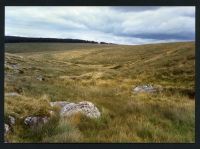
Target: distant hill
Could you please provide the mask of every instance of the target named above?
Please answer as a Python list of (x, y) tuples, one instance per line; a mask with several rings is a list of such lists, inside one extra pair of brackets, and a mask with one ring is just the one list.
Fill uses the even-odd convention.
[[(12, 43), (27, 42), (52, 42), (67, 43), (87, 43), (98, 44), (98, 42), (85, 40), (75, 39), (67, 39), (51, 38), (37, 38), (27, 37), (11, 36), (5, 36), (5, 43)], [(105, 42), (104, 42), (100, 42), (100, 44), (109, 44)]]

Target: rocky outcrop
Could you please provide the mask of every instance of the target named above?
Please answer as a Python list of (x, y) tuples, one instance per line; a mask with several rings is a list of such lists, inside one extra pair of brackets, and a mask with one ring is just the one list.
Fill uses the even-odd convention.
[(80, 102), (76, 104), (77, 103), (64, 102), (58, 101), (60, 102), (51, 102), (51, 106), (58, 106), (62, 109), (60, 109), (60, 114), (62, 117), (66, 117), (71, 116), (75, 114), (80, 113), (90, 118), (99, 118), (101, 115), (100, 111), (98, 109), (93, 103), (86, 101)]
[(26, 117), (24, 121), (24, 124), (31, 127), (37, 126), (42, 124), (46, 124), (49, 120), (49, 117), (44, 116), (46, 117), (34, 116), (28, 116), (30, 117)]

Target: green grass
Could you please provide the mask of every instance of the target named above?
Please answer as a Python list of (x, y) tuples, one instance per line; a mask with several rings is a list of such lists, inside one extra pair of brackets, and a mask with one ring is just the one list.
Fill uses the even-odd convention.
[[(85, 100), (93, 102), (100, 110), (102, 114), (101, 118), (96, 120), (90, 119), (81, 115), (77, 115), (69, 119), (61, 120), (63, 119), (52, 120), (52, 122), (44, 126), (31, 130), (24, 128), (21, 123), (15, 125), (14, 133), (9, 134), (8, 139), (12, 142), (115, 142), (194, 142), (195, 138), (195, 103), (194, 99), (195, 93), (195, 50), (193, 42), (176, 43), (155, 44), (136, 46), (108, 45), (76, 44), (50, 43), (34, 43), (6, 44), (6, 61), (18, 64), (23, 73), (15, 73), (13, 68), (5, 68), (5, 73), (13, 76), (5, 81), (5, 92), (17, 92), (23, 96), (14, 98), (8, 97), (5, 98), (5, 117), (11, 115), (16, 117), (39, 114), (48, 115), (49, 107), (46, 101), (57, 101), (62, 100), (76, 102)], [(163, 88), (162, 92), (155, 94), (133, 94), (131, 89), (140, 84), (151, 84)], [(41, 74), (46, 80), (40, 81), (35, 78)], [(23, 59), (18, 57), (23, 55)]]

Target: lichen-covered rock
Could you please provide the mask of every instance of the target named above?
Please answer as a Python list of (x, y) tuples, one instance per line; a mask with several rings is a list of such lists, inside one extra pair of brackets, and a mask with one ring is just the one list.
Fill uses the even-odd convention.
[(158, 89), (160, 88), (152, 87), (154, 86), (147, 84), (149, 85), (142, 85), (138, 86), (133, 89), (133, 92), (138, 93), (154, 93), (160, 90)]
[(49, 117), (44, 116), (46, 117), (32, 116), (33, 117), (30, 116), (26, 118), (25, 117), (24, 124), (30, 126), (32, 126), (30, 127), (36, 126), (47, 123), (49, 121)]
[(61, 107), (60, 114), (63, 118), (64, 117), (70, 116), (78, 113), (81, 113), (90, 118), (97, 118), (101, 116), (101, 114), (97, 107), (92, 103), (87, 101), (82, 101), (84, 102), (80, 102), (76, 104), (77, 103), (61, 102), (51, 103), (52, 106), (59, 105), (59, 103)]

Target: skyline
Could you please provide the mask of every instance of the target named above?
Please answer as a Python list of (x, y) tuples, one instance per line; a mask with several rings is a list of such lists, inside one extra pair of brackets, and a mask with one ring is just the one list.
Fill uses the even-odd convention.
[(5, 11), (5, 36), (12, 36), (34, 37), (53, 38), (66, 38), (88, 40), (92, 41), (113, 43), (120, 44), (130, 44), (132, 45), (154, 43), (170, 42), (185, 41), (194, 41), (195, 37), (195, 7), (151, 7), (149, 6), (145, 7), (131, 6), (117, 7), (119, 6), (111, 7), (82, 7), (84, 6), (76, 7), (69, 6), (67, 7), (54, 7), (41, 6), (37, 7), (31, 6), (22, 6), (18, 7), (12, 6), (6, 6)]

